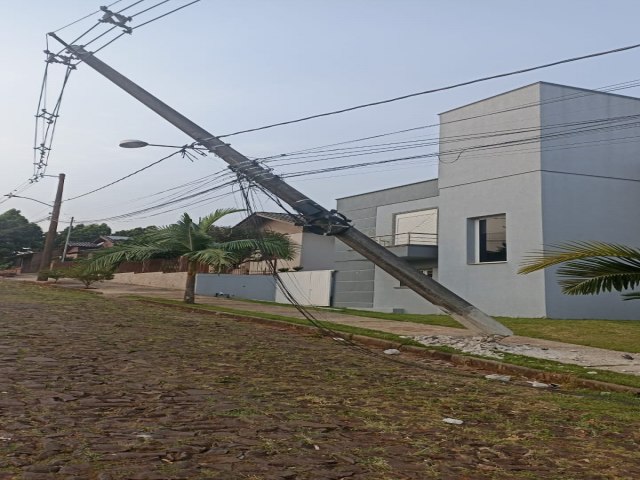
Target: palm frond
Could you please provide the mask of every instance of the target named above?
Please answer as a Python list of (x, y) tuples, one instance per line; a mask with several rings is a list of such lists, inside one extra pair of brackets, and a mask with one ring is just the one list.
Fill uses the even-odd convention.
[(190, 216), (189, 217), (188, 213), (184, 212), (176, 224), (172, 225), (177, 225), (183, 227), (190, 227), (194, 223)]
[(631, 292), (621, 295), (623, 296), (623, 300), (640, 300), (640, 292)]
[[(518, 273), (525, 274), (553, 266), (560, 265), (557, 271), (563, 293), (570, 295), (586, 295), (614, 291), (622, 292), (640, 285), (640, 249), (623, 245), (601, 242), (574, 242), (551, 247), (544, 251), (533, 254), (525, 261)], [(626, 299), (635, 299), (640, 297), (632, 293), (625, 295)]]
[(250, 255), (256, 253), (265, 258), (277, 258), (285, 260), (292, 260), (298, 250), (298, 245), (293, 242), (286, 234), (275, 234), (272, 232), (267, 232), (261, 239), (239, 239), (222, 242), (218, 242), (213, 244), (218, 248), (233, 252), (244, 252), (244, 256)]
[(200, 231), (197, 224), (193, 223), (191, 217), (185, 212), (177, 223), (159, 228), (156, 232), (153, 232), (146, 238), (151, 242), (161, 243), (174, 251), (179, 251), (181, 255), (187, 252), (207, 248), (210, 241), (209, 236), (205, 233)]
[(564, 293), (574, 295), (596, 294), (607, 291), (622, 291), (640, 285), (640, 260), (610, 257), (596, 257), (567, 262), (558, 269), (557, 274), (564, 279), (559, 282)]
[(244, 209), (224, 208), (222, 209), (216, 209), (215, 211), (204, 217), (199, 219), (198, 226), (199, 230), (204, 233), (208, 233), (213, 224), (222, 218), (226, 216), (231, 214), (245, 211)]
[(518, 273), (522, 274), (526, 274), (552, 266), (567, 262), (593, 257), (617, 257), (632, 260), (640, 261), (640, 249), (630, 247), (623, 245), (601, 242), (572, 242), (558, 245), (552, 245), (548, 248), (528, 255), (522, 263)]
[(230, 252), (217, 248), (210, 248), (198, 251), (190, 252), (184, 255), (188, 260), (213, 266), (218, 268), (232, 265), (236, 260), (235, 256)]
[(166, 248), (162, 245), (148, 243), (150, 244), (125, 244), (112, 247), (101, 252), (97, 252), (89, 261), (90, 269), (95, 270), (107, 269), (116, 267), (121, 263), (125, 261), (143, 261), (151, 258), (155, 256), (167, 253)]

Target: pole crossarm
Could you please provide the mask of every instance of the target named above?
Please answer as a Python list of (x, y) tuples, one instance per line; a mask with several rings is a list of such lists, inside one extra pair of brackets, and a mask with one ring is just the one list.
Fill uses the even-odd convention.
[(510, 330), (483, 312), (442, 285), (423, 274), (376, 242), (353, 227), (345, 216), (334, 210), (326, 209), (285, 182), (279, 177), (256, 161), (248, 158), (220, 139), (175, 110), (100, 60), (81, 46), (69, 45), (53, 33), (48, 34), (63, 45), (72, 54), (142, 103), (226, 162), (231, 170), (250, 181), (260, 185), (264, 189), (288, 204), (302, 216), (313, 231), (325, 235), (334, 235), (357, 252), (375, 264), (395, 278), (400, 280), (419, 295), (440, 308), (469, 329), (486, 334), (508, 336), (513, 334)]

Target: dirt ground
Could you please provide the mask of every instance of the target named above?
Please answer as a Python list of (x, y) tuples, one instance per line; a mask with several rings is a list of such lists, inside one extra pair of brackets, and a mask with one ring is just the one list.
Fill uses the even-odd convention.
[[(584, 392), (553, 392), (488, 381), (473, 372), (456, 370), (440, 362), (424, 362), (420, 368), (393, 362), (389, 357), (368, 352), (317, 335), (306, 335), (286, 329), (224, 319), (85, 293), (0, 280), (0, 479), (318, 479), (640, 479), (640, 400), (635, 397)], [(462, 426), (443, 422), (446, 417), (463, 420)]]

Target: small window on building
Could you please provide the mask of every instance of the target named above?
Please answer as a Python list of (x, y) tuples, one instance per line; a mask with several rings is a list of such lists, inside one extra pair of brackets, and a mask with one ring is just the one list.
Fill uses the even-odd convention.
[[(434, 275), (434, 268), (429, 268), (427, 269), (419, 269), (420, 272), (426, 276), (433, 279)], [(399, 287), (394, 287), (397, 288), (408, 288), (401, 280), (399, 283)]]
[(484, 217), (473, 219), (474, 240), (473, 244), (474, 250), (474, 256), (475, 263), (480, 263), (503, 262), (507, 260), (506, 214), (497, 215)]
[(423, 274), (431, 278), (433, 278), (433, 269), (431, 268), (428, 269), (420, 270)]

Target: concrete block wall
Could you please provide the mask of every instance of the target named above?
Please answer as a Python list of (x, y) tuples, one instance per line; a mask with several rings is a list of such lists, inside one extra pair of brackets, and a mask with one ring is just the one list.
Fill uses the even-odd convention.
[(160, 272), (138, 273), (127, 272), (127, 273), (116, 273), (112, 282), (117, 283), (137, 285), (183, 290), (185, 288), (187, 273), (183, 272), (164, 273)]

